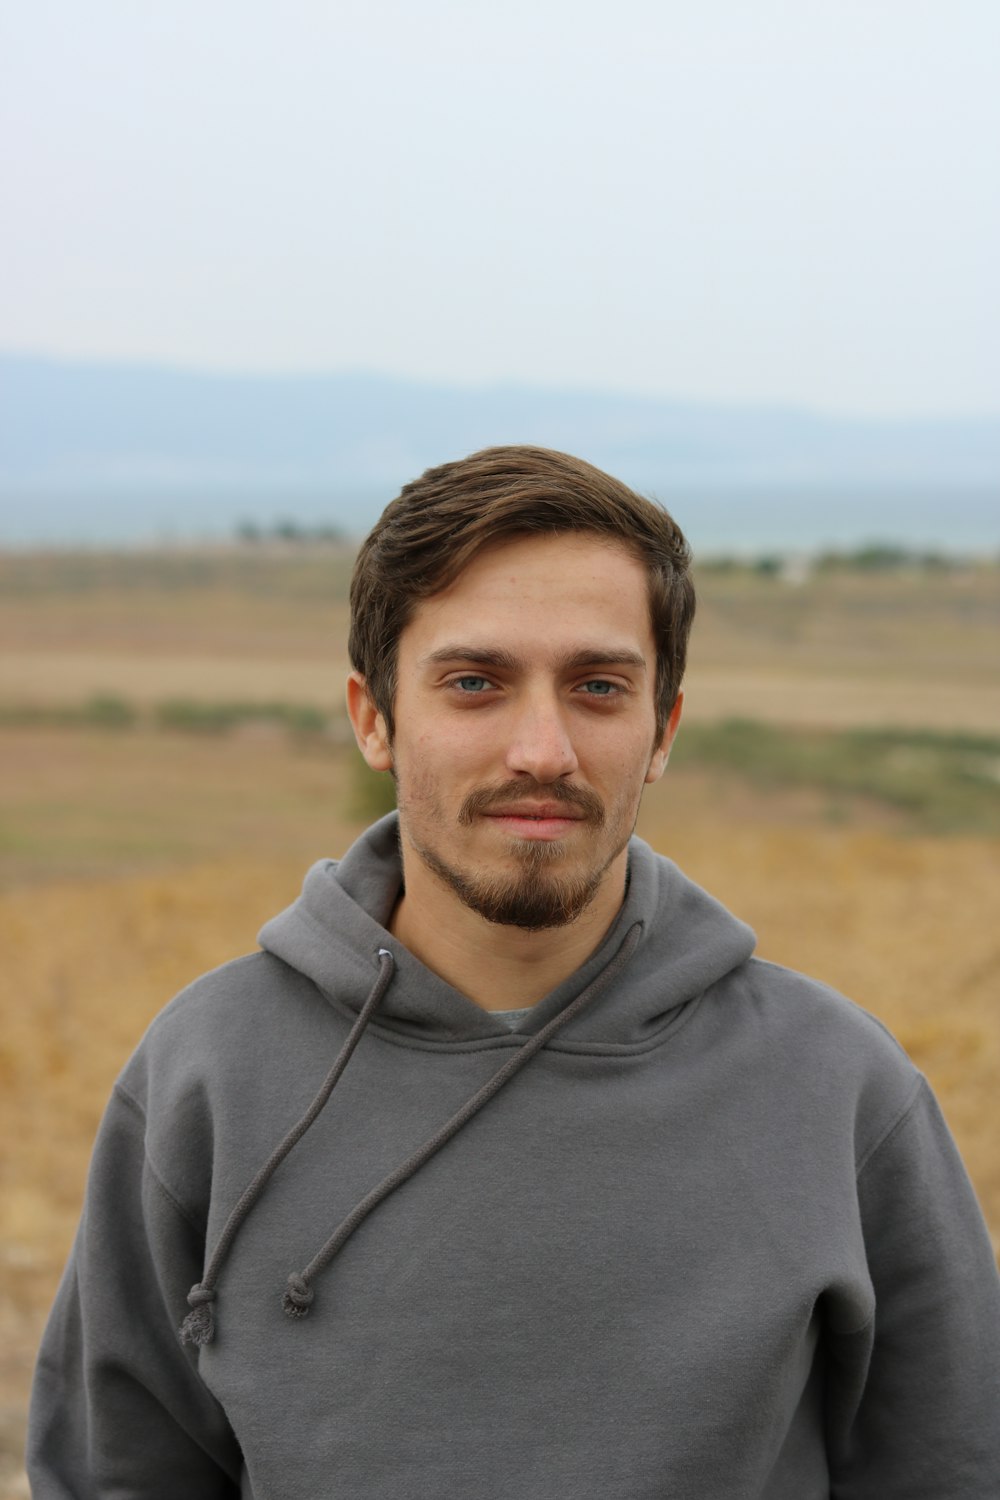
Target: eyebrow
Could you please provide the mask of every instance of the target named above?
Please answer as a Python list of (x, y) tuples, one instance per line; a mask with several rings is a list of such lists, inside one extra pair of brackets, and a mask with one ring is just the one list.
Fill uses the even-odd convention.
[[(449, 643), (421, 658), (421, 664), (444, 664), (450, 662), (466, 662), (513, 672), (523, 667), (523, 660), (508, 650), (476, 644)], [(573, 670), (588, 667), (629, 666), (645, 670), (647, 664), (644, 656), (638, 651), (627, 649), (612, 649), (599, 645), (585, 645), (557, 659), (556, 665), (563, 670)]]

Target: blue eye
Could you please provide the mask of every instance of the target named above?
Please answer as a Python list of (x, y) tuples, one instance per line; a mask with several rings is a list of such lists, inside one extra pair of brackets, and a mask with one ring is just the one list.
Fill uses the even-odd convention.
[(584, 684), (584, 689), (590, 696), (611, 696), (618, 690), (616, 685), (604, 680), (594, 680)]
[(454, 685), (464, 692), (473, 694), (481, 692), (487, 689), (492, 685), (489, 680), (481, 676), (469, 675), (455, 680)]

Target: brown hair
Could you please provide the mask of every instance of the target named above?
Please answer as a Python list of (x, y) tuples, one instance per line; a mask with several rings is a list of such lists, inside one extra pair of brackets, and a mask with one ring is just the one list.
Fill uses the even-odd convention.
[(627, 547), (647, 569), (651, 620), (657, 653), (656, 702), (658, 737), (662, 734), (681, 685), (695, 603), (688, 544), (669, 513), (587, 462), (559, 452), (527, 445), (487, 448), (465, 459), (432, 468), (406, 486), (387, 507), (359, 551), (352, 576), (349, 654), (392, 738), (398, 642), (419, 601), (443, 590), (454, 581), (477, 553), (498, 542), (535, 533), (588, 533), (615, 540)]

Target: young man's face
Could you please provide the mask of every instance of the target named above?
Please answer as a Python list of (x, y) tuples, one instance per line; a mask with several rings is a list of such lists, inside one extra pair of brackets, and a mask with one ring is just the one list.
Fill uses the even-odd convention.
[(360, 738), (369, 763), (381, 769), (391, 766), (396, 776), (407, 896), (429, 888), (463, 903), (491, 921), (537, 930), (571, 921), (624, 874), (625, 846), (633, 829), (643, 786), (661, 776), (679, 715), (679, 704), (663, 737), (657, 739), (654, 694), (656, 663), (644, 568), (623, 546), (585, 534), (516, 538), (480, 553), (449, 588), (419, 604), (399, 643), (394, 741), (389, 746), (383, 719), (372, 712)]

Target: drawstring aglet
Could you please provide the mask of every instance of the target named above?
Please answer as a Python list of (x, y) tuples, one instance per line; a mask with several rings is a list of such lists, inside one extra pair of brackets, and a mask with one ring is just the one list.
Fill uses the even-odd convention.
[(217, 1296), (215, 1290), (196, 1282), (186, 1298), (191, 1309), (181, 1324), (179, 1331), (181, 1343), (197, 1346), (206, 1345), (214, 1340), (215, 1322), (212, 1304)]
[(301, 1274), (293, 1273), (287, 1279), (287, 1286), (282, 1298), (282, 1307), (287, 1316), (299, 1319), (308, 1316), (315, 1293)]

